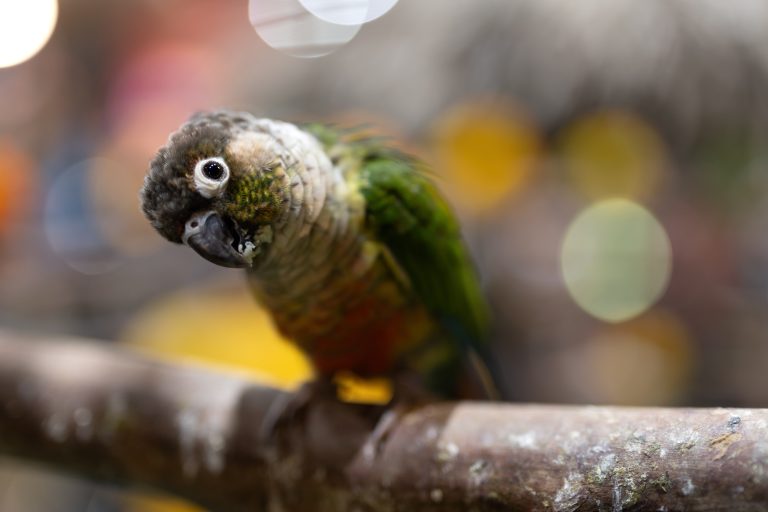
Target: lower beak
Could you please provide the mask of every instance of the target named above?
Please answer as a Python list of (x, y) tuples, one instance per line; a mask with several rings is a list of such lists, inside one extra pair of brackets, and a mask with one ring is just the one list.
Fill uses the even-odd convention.
[(249, 266), (248, 262), (234, 247), (237, 237), (232, 227), (227, 225), (220, 215), (213, 211), (205, 211), (193, 214), (186, 223), (183, 241), (205, 259), (220, 266), (235, 268), (241, 268)]

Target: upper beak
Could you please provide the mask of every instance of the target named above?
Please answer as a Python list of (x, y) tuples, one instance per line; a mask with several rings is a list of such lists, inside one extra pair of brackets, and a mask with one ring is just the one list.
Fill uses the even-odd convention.
[(248, 262), (234, 247), (237, 237), (231, 226), (227, 225), (219, 214), (213, 211), (206, 211), (193, 214), (186, 224), (182, 241), (193, 249), (204, 258), (218, 265), (233, 268), (241, 268), (249, 266)]

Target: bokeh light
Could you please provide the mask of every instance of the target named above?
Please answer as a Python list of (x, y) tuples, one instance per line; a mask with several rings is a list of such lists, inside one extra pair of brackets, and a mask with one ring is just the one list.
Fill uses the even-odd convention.
[(665, 290), (671, 274), (672, 249), (666, 231), (648, 210), (636, 203), (625, 199), (607, 199), (590, 206), (577, 216), (568, 228), (561, 249), (561, 268), (567, 289), (576, 303), (588, 313), (600, 319), (613, 322), (623, 321), (638, 315), (653, 305)]
[(21, 63), (31, 58), (43, 48), (50, 38), (55, 27), (58, 16), (58, 0), (26, 0), (22, 1), (2, 0), (0, 4), (0, 68), (13, 66)]
[(353, 39), (362, 25), (342, 25), (329, 22), (319, 18), (310, 12), (297, 0), (249, 0), (249, 16), (251, 24), (263, 41), (271, 47), (294, 57), (313, 58), (328, 55)]
[(205, 287), (175, 293), (148, 304), (130, 324), (123, 338), (135, 346), (149, 351), (154, 355), (176, 360), (183, 358), (226, 366), (251, 373), (259, 380), (293, 389), (312, 375), (309, 363), (294, 345), (288, 342), (276, 331), (267, 313), (260, 309), (244, 287), (233, 289), (225, 287), (217, 288)]
[(331, 23), (343, 25), (358, 25), (372, 21), (380, 17), (385, 14), (396, 5), (397, 0), (299, 0), (304, 7), (311, 13), (321, 19)]
[[(123, 339), (134, 346), (151, 352), (154, 356), (167, 357), (173, 360), (184, 358), (209, 364), (221, 365), (250, 373), (259, 381), (290, 389), (294, 388), (312, 376), (311, 365), (295, 345), (281, 336), (274, 326), (267, 312), (260, 308), (245, 288), (204, 287), (172, 294), (150, 304), (136, 316), (127, 329)], [(386, 403), (391, 397), (392, 388), (389, 381), (384, 379), (362, 379), (350, 373), (340, 373), (336, 378), (340, 399), (351, 402)]]
[(119, 165), (106, 159), (94, 158), (77, 163), (57, 175), (47, 192), (44, 211), (44, 226), (47, 239), (52, 250), (70, 267), (84, 274), (91, 275), (103, 274), (112, 271), (122, 263), (122, 259), (105, 237), (103, 229), (110, 227), (102, 224), (99, 211), (95, 209), (89, 194), (91, 172), (119, 172)]
[(34, 163), (30, 157), (16, 145), (7, 139), (0, 139), (0, 236), (2, 236), (19, 221), (19, 215), (28, 209), (31, 202), (31, 194), (36, 177), (36, 171)]
[(438, 119), (433, 128), (433, 143), (437, 171), (445, 177), (453, 201), (464, 209), (476, 212), (488, 211), (521, 190), (537, 162), (541, 147), (539, 135), (527, 117), (505, 103), (493, 101), (478, 101), (457, 106)]
[(605, 111), (583, 117), (570, 125), (564, 132), (560, 141), (560, 154), (568, 176), (574, 187), (587, 198), (594, 199), (619, 196), (640, 199), (646, 198), (655, 191), (662, 177), (662, 172), (666, 164), (664, 147), (659, 136), (642, 119), (622, 111)]
[(579, 356), (568, 358), (573, 382), (590, 402), (617, 404), (650, 405), (675, 405), (685, 393), (690, 382), (693, 359), (693, 347), (688, 330), (678, 317), (666, 311), (654, 309), (628, 322), (601, 328), (579, 350)]

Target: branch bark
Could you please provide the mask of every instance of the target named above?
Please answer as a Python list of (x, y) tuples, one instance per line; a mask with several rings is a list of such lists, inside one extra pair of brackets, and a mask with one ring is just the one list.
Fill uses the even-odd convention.
[(240, 376), (187, 366), (156, 362), (130, 352), (74, 340), (36, 340), (0, 332), (0, 453), (36, 460), (69, 472), (123, 485), (145, 485), (169, 491), (216, 510), (356, 511), (549, 510), (765, 510), (768, 506), (768, 410), (722, 409), (671, 409), (451, 403), (428, 405), (400, 416), (382, 436), (371, 435), (382, 410), (319, 399), (290, 422), (280, 424), (271, 438), (261, 433), (265, 417), (291, 395)]

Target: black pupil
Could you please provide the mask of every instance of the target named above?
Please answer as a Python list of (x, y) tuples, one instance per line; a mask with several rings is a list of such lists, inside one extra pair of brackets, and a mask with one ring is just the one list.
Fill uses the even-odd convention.
[(220, 180), (224, 173), (224, 168), (220, 162), (214, 161), (207, 161), (203, 166), (202, 170), (204, 175), (208, 178), (212, 180)]

